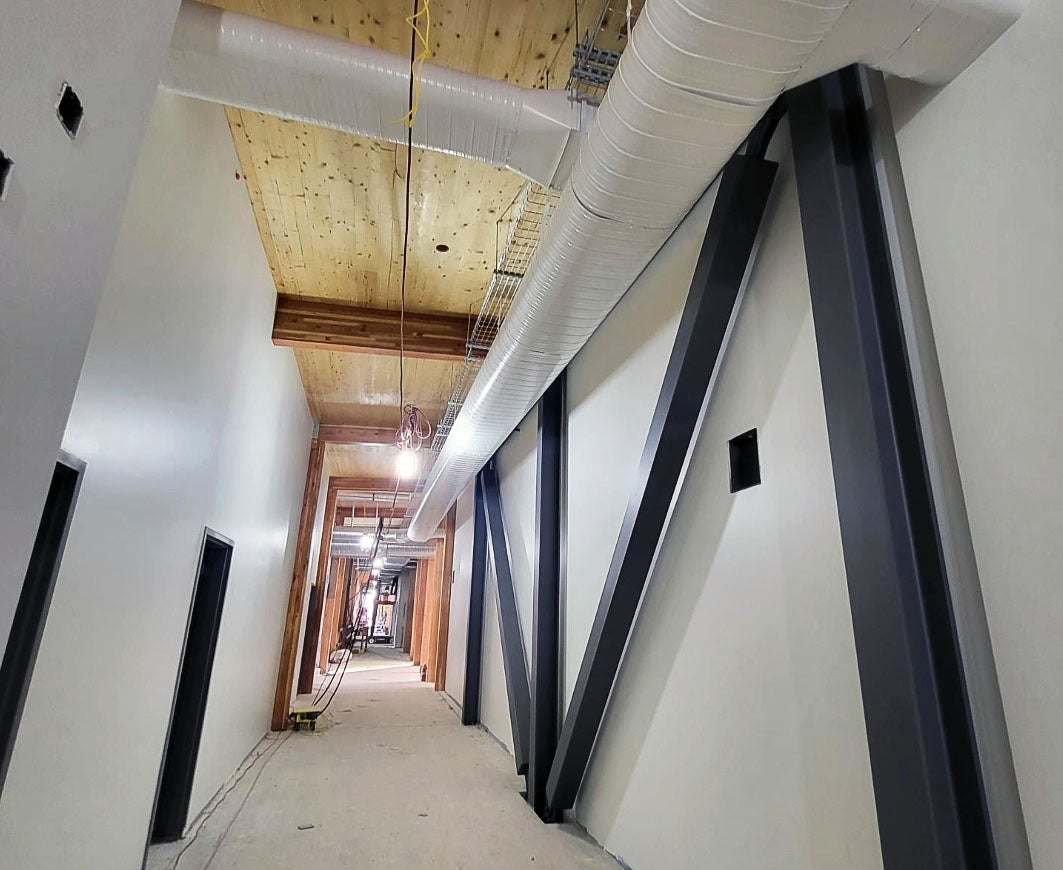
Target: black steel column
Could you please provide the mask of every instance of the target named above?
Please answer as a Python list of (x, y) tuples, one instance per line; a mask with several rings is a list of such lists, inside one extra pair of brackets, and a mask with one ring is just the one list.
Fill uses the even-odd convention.
[(835, 485), (883, 857), (885, 870), (978, 868), (995, 866), (935, 515), (900, 317), (859, 69), (852, 66), (794, 90), (788, 100), (798, 191)]
[[(571, 807), (581, 784), (635, 616), (715, 368), (719, 362), (729, 323), (740, 291), (778, 166), (757, 154), (733, 156), (721, 174), (717, 195), (641, 458), (638, 474), (627, 508), (547, 784), (548, 805), (556, 813)], [(767, 135), (758, 138), (758, 153), (766, 143)]]
[(528, 671), (511, 568), (508, 539), (504, 522), (498, 478), (493, 461), (481, 472), (487, 518), (488, 536), (495, 576), (502, 650), (517, 773), (522, 775), (527, 772), (531, 707)]
[(462, 725), (474, 725), (480, 722), (480, 709), (484, 612), (484, 597), (487, 551), (487, 529), (481, 478), (478, 474), (475, 484), (474, 505), (474, 528), (471, 576), (470, 602), (466, 650), (465, 675), (462, 704)]
[(560, 588), (562, 564), (562, 510), (564, 463), (565, 376), (564, 370), (543, 395), (538, 407), (535, 565), (534, 584), (531, 688), (532, 711), (530, 729), (527, 793), (529, 803), (544, 821), (554, 821), (558, 815), (548, 809), (546, 798), (546, 783), (556, 749), (559, 731)]

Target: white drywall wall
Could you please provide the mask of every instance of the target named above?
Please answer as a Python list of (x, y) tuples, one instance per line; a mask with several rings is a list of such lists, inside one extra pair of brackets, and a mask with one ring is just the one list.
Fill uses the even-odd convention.
[[(530, 663), (533, 591), (533, 572), (536, 470), (537, 410), (532, 409), (495, 455), (510, 553), (510, 565), (513, 578), (526, 661)], [(489, 547), (488, 568), (485, 586), (485, 626), (483, 642), (483, 665), (481, 689), (481, 723), (512, 752), (513, 747), (506, 681), (502, 656), (500, 623), (498, 617), (497, 581)]]
[(1033, 0), (1023, 17), (952, 84), (934, 90), (895, 80), (888, 85), (983, 593), (1034, 864), (1043, 869), (1063, 867), (1063, 754), (1058, 737), (1063, 719), (1063, 584), (1059, 583), (1063, 553), (1063, 398), (1061, 336), (1063, 329), (1063, 172), (1059, 158), (1063, 112), (1054, 91), (1063, 76), (1063, 3)]
[[(780, 172), (750, 286), (667, 533), (575, 815), (594, 837), (637, 870), (656, 868), (873, 868), (881, 866), (875, 810), (792, 168), (787, 160)], [(713, 202), (709, 191), (568, 369), (568, 565), (564, 609), (564, 697), (571, 694)], [(523, 425), (498, 455), (510, 538), (534, 543), (534, 445)], [(489, 574), (484, 659), (483, 722), (511, 746), (493, 588)], [(734, 496), (728, 488), (727, 439), (758, 428), (764, 483)], [(530, 617), (530, 573), (515, 567), (522, 620)], [(773, 153), (789, 154), (784, 127)]]
[[(0, 203), (0, 633), (0, 649), (6, 643), (111, 256), (133, 170), (177, 12), (178, 0), (131, 4), (125, 0), (3, 2), (0, 29), (0, 148), (15, 164), (6, 197)], [(85, 107), (85, 117), (76, 141), (69, 140), (54, 112), (63, 80), (71, 82)]]
[[(870, 868), (881, 866), (874, 803), (793, 172), (787, 156), (780, 168), (749, 284), (635, 628), (576, 810), (577, 816), (600, 842), (635, 868)], [(569, 372), (575, 395), (632, 391), (622, 376), (601, 381), (603, 371), (589, 359), (599, 352), (630, 358), (643, 343), (658, 345), (668, 317), (647, 318), (646, 299), (654, 299), (670, 313), (678, 310), (689, 282), (709, 214), (700, 205), (624, 301), (617, 317), (608, 319)], [(570, 474), (591, 462), (630, 483), (638, 464), (631, 447), (611, 435), (629, 420), (644, 433), (653, 404), (640, 398), (623, 416), (609, 415), (570, 434)], [(754, 427), (758, 432), (763, 484), (733, 495), (729, 491), (727, 440)], [(569, 515), (569, 542), (602, 535), (599, 523), (607, 523), (614, 540), (623, 506), (599, 513), (587, 505)], [(585, 569), (587, 582), (599, 593), (609, 561), (607, 555)], [(664, 365), (638, 370), (659, 384)], [(784, 127), (772, 153), (789, 155)], [(569, 573), (570, 598), (580, 579)]]
[(0, 808), (0, 864), (21, 870), (139, 868), (154, 796), (204, 525), (234, 539), (235, 546), (192, 799), (193, 817), (267, 730), (312, 425), (292, 354), (269, 341), (275, 295), (244, 184), (233, 177), (238, 165), (222, 108), (160, 93), (148, 129), (63, 446), (88, 463)]
[(465, 682), (466, 648), (468, 633), (471, 586), (472, 552), (474, 528), (475, 485), (473, 482), (462, 492), (456, 503), (453, 569), (453, 582), (451, 597), (445, 688), (446, 693), (460, 706), (462, 702)]

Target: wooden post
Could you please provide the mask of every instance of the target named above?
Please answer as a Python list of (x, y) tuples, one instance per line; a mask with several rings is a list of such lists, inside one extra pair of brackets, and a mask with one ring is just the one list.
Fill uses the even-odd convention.
[(324, 444), (315, 437), (311, 442), (306, 480), (304, 489), (289, 598), (285, 618), (275, 694), (271, 722), (271, 730), (280, 731), (287, 727), (299, 629), (302, 615), (302, 605), (308, 569), (310, 541), (318, 496), (324, 455)]
[(412, 627), (411, 654), (412, 661), (417, 665), (421, 665), (421, 648), (425, 610), (426, 584), (428, 560), (421, 558), (417, 564), (413, 618)]
[(438, 539), (435, 543), (435, 554), (427, 560), (425, 604), (421, 646), (421, 663), (427, 665), (427, 680), (435, 685), (436, 645), (438, 631), (442, 568), (442, 544)]
[(346, 559), (341, 558), (332, 559), (330, 567), (325, 599), (322, 633), (318, 661), (320, 673), (326, 673), (328, 664), (328, 657), (335, 643), (335, 622), (340, 597), (337, 593), (337, 589), (341, 587), (344, 581), (344, 571)]
[(321, 635), (323, 608), (323, 593), (326, 581), (331, 557), (330, 552), (336, 512), (338, 493), (330, 478), (324, 513), (317, 568), (316, 579), (309, 604), (297, 690), (300, 695), (313, 692), (313, 670), (317, 647)]
[(435, 670), (434, 682), (436, 691), (445, 690), (448, 643), (454, 549), (454, 539), (456, 523), (456, 507), (452, 507), (445, 520), (445, 534), (442, 567), (441, 588), (438, 627), (436, 643)]

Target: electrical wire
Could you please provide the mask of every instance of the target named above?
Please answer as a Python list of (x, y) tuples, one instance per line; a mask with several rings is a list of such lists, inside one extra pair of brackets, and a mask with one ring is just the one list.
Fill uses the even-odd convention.
[[(353, 634), (348, 641), (347, 654), (346, 659), (339, 664), (336, 671), (337, 676), (330, 695), (322, 708), (320, 715), (327, 711), (341, 684), (346, 671), (347, 665), (353, 652)], [(365, 582), (357, 596), (358, 606), (353, 624), (356, 633), (364, 607), (364, 596), (372, 576), (373, 568), (369, 567)], [(370, 566), (375, 562), (381, 543), (383, 531), (383, 518), (378, 520), (374, 546), (369, 559)], [(351, 628), (351, 617), (348, 607), (348, 612), (344, 614), (344, 622), (342, 629)], [(314, 701), (315, 706), (323, 695), (322, 691)], [(367, 624), (367, 637), (373, 626)], [(352, 576), (348, 575), (348, 590)]]
[[(411, 89), (408, 111), (405, 117), (405, 122), (408, 128), (412, 128), (419, 106), (424, 63), (433, 56), (430, 47), (431, 18), (430, 9), (430, 0), (424, 0), (424, 6), (418, 9), (418, 0), (414, 0), (414, 13), (406, 19), (406, 23), (412, 28), (411, 44), (410, 81)], [(423, 33), (418, 25), (418, 21), (423, 16), (425, 21)], [(416, 47), (419, 40), (423, 49), (418, 53)]]
[(418, 408), (411, 404), (407, 404), (402, 407), (400, 426), (396, 434), (396, 445), (402, 450), (419, 451), (425, 443), (429, 441), (432, 435), (432, 426), (426, 415)]
[[(210, 810), (205, 813), (199, 821), (195, 831), (175, 857), (174, 862), (170, 865), (169, 870), (176, 870), (183, 856), (196, 841), (208, 821), (226, 798), (236, 787), (257, 763), (262, 758), (269, 755), (256, 776), (236, 813), (238, 815), (255, 785), (264, 767), (291, 735), (289, 731), (285, 736), (274, 741), (274, 745), (254, 755), (251, 762), (233, 781), (216, 800)], [(208, 865), (216, 853), (219, 845), (231, 828), (235, 819), (235, 815), (216, 845), (208, 861)]]
[(290, 738), (291, 732), (279, 741), (277, 746), (259, 769), (256, 774), (233, 816), (216, 842), (202, 870), (209, 870), (222, 844), (225, 840), (250, 797), (265, 769), (267, 764), (279, 750), (282, 745)]

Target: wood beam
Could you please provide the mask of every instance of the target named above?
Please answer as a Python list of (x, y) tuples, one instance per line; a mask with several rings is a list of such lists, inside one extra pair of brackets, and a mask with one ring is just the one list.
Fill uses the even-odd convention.
[[(398, 310), (365, 308), (345, 302), (291, 294), (279, 293), (277, 301), (272, 337), (274, 345), (305, 349), (320, 349), (345, 352), (397, 355), (400, 350), (400, 314)], [(407, 311), (404, 316), (402, 348), (406, 356), (450, 360), (464, 360), (467, 352), (466, 344), (471, 325), (469, 317), (461, 315)]]
[(293, 572), (285, 618), (277, 680), (271, 722), (271, 731), (283, 731), (287, 726), (295, 664), (298, 632), (302, 617), (302, 607), (309, 562), (310, 541), (318, 497), (324, 454), (324, 443), (313, 437), (311, 443), (299, 525), (296, 540), (296, 549)]
[(402, 506), (397, 506), (393, 508), (388, 505), (376, 507), (365, 505), (342, 505), (337, 508), (336, 519), (336, 527), (343, 527), (345, 519), (375, 519), (379, 517), (386, 519), (402, 519), (406, 513), (406, 508)]
[(338, 492), (331, 487), (331, 478), (327, 494), (315, 582), (312, 590), (306, 624), (297, 690), (299, 694), (305, 694), (313, 691), (313, 666), (318, 643), (321, 635), (324, 595), (324, 590), (327, 579)]
[(444, 528), (443, 557), (439, 614), (436, 647), (434, 684), (436, 692), (445, 690), (448, 645), (454, 549), (454, 538), (456, 523), (456, 506), (453, 506), (447, 515)]
[(392, 427), (377, 427), (350, 425), (328, 424), (320, 424), (318, 437), (327, 444), (374, 445), (396, 446), (396, 429)]
[[(339, 492), (384, 492), (391, 493), (396, 491), (396, 482), (394, 478), (346, 477), (329, 477), (329, 487)], [(414, 482), (405, 480), (398, 482), (397, 492), (408, 493), (414, 491)]]

